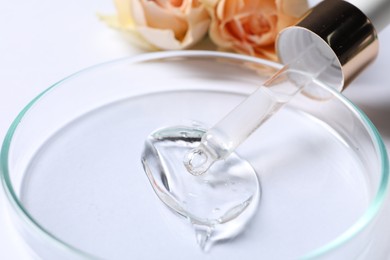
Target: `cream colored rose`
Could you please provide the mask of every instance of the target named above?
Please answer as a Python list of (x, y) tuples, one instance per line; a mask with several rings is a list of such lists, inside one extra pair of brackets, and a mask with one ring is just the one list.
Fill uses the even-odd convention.
[(199, 41), (204, 37), (208, 30), (210, 22), (210, 17), (203, 4), (196, 0), (114, 0), (117, 11), (117, 16), (113, 17), (102, 17), (112, 26), (125, 30), (138, 38), (138, 42), (154, 47), (158, 49), (169, 50), (185, 49), (193, 45)]
[(308, 10), (308, 5), (307, 0), (202, 0), (212, 17), (209, 34), (213, 42), (222, 48), (236, 51), (241, 53), (268, 59), (273, 60), (277, 59), (275, 52), (275, 40), (277, 35), (280, 30), (296, 22), (301, 15)]

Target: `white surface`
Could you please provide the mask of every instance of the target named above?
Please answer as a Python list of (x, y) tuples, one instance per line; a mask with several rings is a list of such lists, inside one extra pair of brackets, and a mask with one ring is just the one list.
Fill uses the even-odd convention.
[[(1, 0), (0, 33), (0, 139), (2, 140), (9, 126), (18, 113), (30, 100), (49, 86), (62, 78), (87, 66), (113, 59), (136, 54), (140, 51), (132, 47), (120, 34), (104, 25), (96, 16), (97, 12), (109, 14), (115, 12), (111, 0), (60, 1), (38, 0), (24, 1), (9, 1)], [(390, 147), (390, 78), (388, 71), (390, 63), (390, 30), (389, 27), (380, 34), (381, 49), (380, 58), (370, 67), (346, 90), (345, 94), (366, 112), (377, 127), (385, 140), (388, 151)], [(3, 192), (0, 192), (0, 259), (27, 259), (31, 258), (14, 231), (6, 213), (5, 206), (6, 202)]]

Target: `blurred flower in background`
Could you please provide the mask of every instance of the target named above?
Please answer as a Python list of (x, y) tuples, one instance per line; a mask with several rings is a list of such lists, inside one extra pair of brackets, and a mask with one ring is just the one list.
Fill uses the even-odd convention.
[(308, 10), (308, 5), (307, 0), (202, 0), (209, 11), (212, 18), (209, 34), (213, 42), (218, 46), (225, 49), (232, 50), (240, 53), (272, 60), (278, 59), (275, 52), (275, 41), (279, 31), (297, 22), (299, 18)]
[(106, 16), (102, 18), (110, 25), (131, 34), (134, 40), (143, 47), (146, 47), (151, 49), (176, 50), (189, 48), (204, 38), (207, 33), (210, 22), (210, 16), (201, 2), (196, 0), (115, 0), (117, 12), (117, 16)]
[(208, 31), (212, 41), (220, 50), (231, 51), (276, 61), (275, 40), (280, 30), (297, 22), (299, 18), (308, 10), (307, 0), (115, 0), (117, 15), (102, 17), (108, 24), (123, 31), (130, 36), (132, 40), (142, 46), (150, 49), (171, 50), (187, 49), (193, 46), (204, 38)]

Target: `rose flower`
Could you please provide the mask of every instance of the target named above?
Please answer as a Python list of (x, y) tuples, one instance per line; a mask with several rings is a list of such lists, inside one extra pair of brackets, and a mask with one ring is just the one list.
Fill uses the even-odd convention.
[(280, 30), (295, 23), (303, 13), (308, 10), (308, 4), (306, 0), (202, 0), (212, 17), (209, 33), (210, 37), (215, 44), (224, 49), (233, 50), (240, 53), (272, 60), (277, 60), (274, 44), (276, 36)]
[(115, 0), (117, 12), (117, 16), (111, 17), (103, 17), (110, 25), (128, 32), (137, 37), (144, 46), (153, 47), (158, 49), (169, 50), (184, 49), (193, 45), (202, 39), (208, 30), (210, 22), (210, 17), (203, 4), (196, 0)]

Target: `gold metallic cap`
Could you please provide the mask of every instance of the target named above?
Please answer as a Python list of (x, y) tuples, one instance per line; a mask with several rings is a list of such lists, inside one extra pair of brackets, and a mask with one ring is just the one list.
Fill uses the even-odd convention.
[[(320, 74), (318, 79), (327, 85), (341, 91), (369, 64), (375, 59), (378, 53), (379, 46), (377, 37), (377, 33), (372, 23), (362, 11), (353, 5), (343, 0), (325, 0), (310, 10), (300, 19), (296, 25), (287, 28), (280, 32), (276, 45), (280, 61), (284, 64), (288, 64), (304, 53), (307, 48), (314, 45), (315, 51), (309, 53), (312, 54), (303, 60), (304, 66), (303, 68), (309, 72), (317, 64), (332, 60), (332, 63)], [(322, 94), (309, 90), (309, 94), (315, 97)]]

